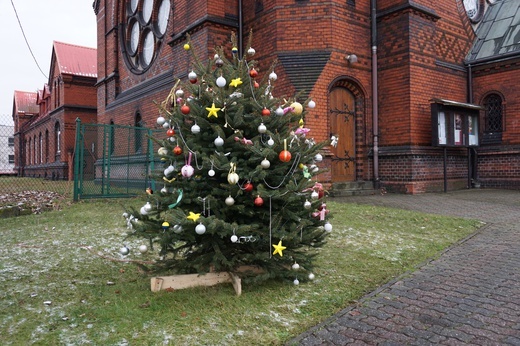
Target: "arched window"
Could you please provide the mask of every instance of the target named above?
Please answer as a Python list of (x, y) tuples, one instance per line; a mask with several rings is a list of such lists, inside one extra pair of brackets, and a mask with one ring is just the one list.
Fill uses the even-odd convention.
[(34, 135), (33, 138), (33, 156), (32, 160), (33, 164), (37, 164), (38, 162), (37, 160), (38, 144), (36, 135)]
[(55, 127), (55, 154), (58, 155), (61, 153), (61, 130), (59, 122), (56, 122)]
[(500, 143), (502, 139), (503, 125), (503, 101), (500, 95), (496, 94), (490, 94), (485, 97), (483, 104), (485, 109), (484, 126), (484, 137), (483, 139), (484, 143)]
[(30, 137), (27, 143), (27, 164), (30, 165), (32, 164), (32, 152), (31, 150), (32, 140)]
[(44, 162), (49, 162), (49, 131), (50, 130), (46, 129), (45, 134), (45, 149), (44, 154), (45, 154), (44, 158)]
[(39, 150), (38, 154), (39, 158), (38, 163), (42, 163), (43, 161), (43, 139), (41, 131), (39, 134)]
[(135, 147), (135, 152), (137, 153), (141, 152), (142, 148), (142, 132), (143, 130), (141, 129), (143, 124), (142, 123), (142, 118), (140, 114), (141, 113), (136, 113), (134, 127), (135, 125), (135, 143), (134, 141)]

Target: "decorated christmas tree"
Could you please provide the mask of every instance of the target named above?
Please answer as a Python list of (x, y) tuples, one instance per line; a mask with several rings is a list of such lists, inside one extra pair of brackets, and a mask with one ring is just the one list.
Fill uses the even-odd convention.
[(322, 159), (320, 151), (327, 143), (316, 143), (312, 137), (310, 129), (305, 127), (305, 115), (315, 107), (315, 102), (309, 99), (300, 102), (295, 98), (275, 98), (274, 88), (277, 77), (274, 63), (262, 78), (255, 68), (256, 63), (252, 58), (256, 51), (251, 46), (251, 37), (244, 58), (239, 57), (235, 36), (231, 35), (232, 51), (227, 53), (223, 48), (217, 48), (213, 57), (203, 62), (194, 54), (189, 38), (183, 49), (192, 56), (193, 68), (185, 82), (178, 81), (166, 99), (159, 106), (158, 125), (164, 127), (166, 134), (163, 139), (154, 138), (160, 147), (157, 152), (164, 165), (157, 176), (157, 191), (147, 191), (148, 202), (138, 211), (133, 211), (129, 217), (130, 235), (146, 238), (150, 246), (160, 249), (154, 268), (176, 274), (218, 272), (231, 272), (245, 280), (256, 282), (273, 278), (290, 280), (295, 283), (314, 279), (313, 260), (332, 227), (329, 221), (330, 215), (324, 202), (323, 189), (317, 178), (319, 169), (317, 165)]

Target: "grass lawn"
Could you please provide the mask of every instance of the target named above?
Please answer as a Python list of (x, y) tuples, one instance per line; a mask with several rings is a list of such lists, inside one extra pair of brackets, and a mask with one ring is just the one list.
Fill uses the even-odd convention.
[[(291, 283), (273, 282), (253, 286), (243, 285), (241, 297), (237, 297), (230, 283), (212, 287), (153, 293), (150, 289), (150, 279), (133, 264), (110, 260), (124, 258), (118, 253), (127, 230), (122, 214), (126, 205), (142, 206), (142, 200), (110, 200), (84, 201), (77, 203), (62, 202), (61, 210), (0, 220), (0, 345), (83, 345), (280, 345), (360, 298), (365, 294), (439, 253), (448, 246), (472, 233), (481, 226), (480, 222), (391, 209), (328, 201), (327, 205), (334, 214), (333, 229), (326, 246), (320, 249), (314, 281), (296, 286)], [(133, 250), (128, 257), (137, 260), (149, 260), (153, 254), (140, 254), (136, 249), (144, 242), (136, 239), (125, 243)]]

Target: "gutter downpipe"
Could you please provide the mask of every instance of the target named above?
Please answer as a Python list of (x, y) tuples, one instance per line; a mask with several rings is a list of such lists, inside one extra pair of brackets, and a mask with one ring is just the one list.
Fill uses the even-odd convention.
[[(472, 188), (473, 184), (471, 183), (474, 177), (476, 182), (478, 178), (477, 153), (476, 149), (468, 147), (468, 188)], [(468, 94), (467, 99), (468, 103), (473, 104), (473, 98), (472, 75), (472, 65), (468, 63), (467, 92)], [(472, 154), (475, 155), (472, 160)]]
[(242, 59), (243, 55), (243, 5), (242, 0), (238, 0), (238, 43), (239, 55), (239, 59)]
[(377, 65), (378, 67), (377, 56), (377, 33), (376, 10), (376, 0), (371, 0), (371, 17), (372, 47), (372, 106), (373, 128), (373, 169), (374, 189), (380, 189), (379, 172), (379, 158), (378, 135), (379, 131), (378, 126), (378, 72)]

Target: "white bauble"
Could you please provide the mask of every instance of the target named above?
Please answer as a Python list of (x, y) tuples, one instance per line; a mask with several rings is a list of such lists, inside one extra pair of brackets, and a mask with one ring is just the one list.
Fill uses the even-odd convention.
[(212, 169), (211, 168), (208, 172), (208, 174), (211, 178), (212, 177), (215, 175), (215, 171)]
[(321, 162), (323, 160), (323, 156), (319, 153), (317, 153), (314, 158), (315, 161), (317, 162)]
[(176, 137), (169, 137), (168, 140), (173, 143), (177, 142), (176, 141)]
[(311, 174), (312, 173), (317, 173), (319, 171), (319, 167), (317, 165), (313, 164), (310, 167)]
[(261, 162), (261, 167), (265, 169), (268, 169), (270, 166), (270, 161), (265, 158), (265, 160), (264, 158)]
[(294, 270), (298, 270), (300, 267), (298, 263), (294, 263), (292, 266), (293, 271)]
[(310, 100), (307, 105), (307, 107), (311, 109), (315, 108), (316, 104), (313, 100)]
[(223, 146), (224, 142), (224, 140), (219, 136), (214, 140), (214, 144), (218, 147)]
[(299, 285), (299, 281), (300, 280), (296, 279), (293, 281), (294, 285)]
[(201, 235), (205, 233), (206, 232), (206, 228), (201, 222), (200, 224), (196, 226), (195, 231), (197, 234)]
[(149, 202), (147, 202), (144, 206), (143, 208), (148, 212), (152, 211), (153, 208), (151, 203)]
[(178, 97), (183, 97), (184, 95), (184, 91), (181, 89), (179, 89), (175, 91), (175, 95)]
[(216, 82), (217, 86), (221, 88), (226, 86), (227, 82), (225, 78), (221, 76), (217, 78)]
[(238, 237), (236, 235), (232, 235), (234, 236), (231, 236), (231, 242), (236, 243), (238, 241)]
[(237, 173), (231, 172), (233, 173), (229, 173), (227, 179), (230, 185), (231, 184), (237, 184), (239, 180), (239, 177)]
[(158, 152), (158, 155), (163, 156), (169, 155), (168, 154), (168, 150), (164, 147), (160, 147), (157, 152)]
[(162, 127), (168, 129), (170, 128), (170, 123), (167, 121), (163, 123)]
[(265, 125), (262, 122), (258, 127), (258, 132), (262, 134), (265, 133), (266, 133), (267, 129)]
[(247, 52), (249, 54), (247, 55), (253, 56), (256, 52), (254, 48), (250, 47)]
[(284, 113), (283, 107), (282, 109), (280, 105), (275, 111), (275, 114), (278, 116), (282, 116)]
[(188, 75), (189, 80), (192, 81), (197, 79), (197, 74), (193, 71), (191, 71)]
[(160, 127), (161, 126), (165, 123), (166, 119), (164, 117), (160, 116), (157, 119), (157, 123)]
[(145, 253), (148, 251), (147, 245), (143, 245), (145, 244), (139, 246), (139, 251), (144, 254)]
[(200, 126), (196, 124), (194, 124), (191, 128), (191, 132), (194, 134), (196, 134), (200, 133)]
[(165, 187), (164, 187), (159, 191), (164, 194), (168, 193), (168, 189)]
[(167, 177), (173, 173), (175, 169), (174, 166), (170, 165), (164, 170), (164, 175)]
[(277, 75), (274, 71), (269, 74), (269, 79), (272, 81), (276, 81), (277, 79)]
[(330, 222), (326, 222), (324, 226), (325, 231), (327, 232), (331, 232), (332, 230), (332, 226)]
[(182, 232), (183, 230), (182, 226), (180, 225), (174, 225), (173, 229), (174, 233), (178, 234)]
[(310, 203), (307, 199), (304, 203), (304, 208), (306, 209), (310, 209), (312, 205), (311, 202)]
[(128, 213), (124, 212), (126, 213), (124, 213), (121, 215), (125, 218), (128, 218), (129, 214), (128, 216)]
[(128, 247), (124, 246), (121, 248), (120, 249), (120, 253), (124, 256), (128, 255), (130, 251), (130, 249)]
[(225, 199), (225, 201), (226, 205), (230, 206), (234, 205), (235, 201), (233, 197), (229, 196)]
[(313, 273), (309, 273), (308, 277), (310, 280), (314, 280), (315, 279), (315, 275)]
[(147, 215), (148, 213), (149, 212), (145, 209), (144, 205), (142, 208), (141, 206), (140, 213), (142, 215)]
[(311, 194), (311, 198), (314, 199), (318, 199), (319, 197), (319, 193), (315, 191), (314, 190)]
[(269, 146), (273, 146), (274, 145), (274, 141), (271, 137), (267, 142), (267, 143)]

